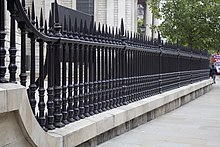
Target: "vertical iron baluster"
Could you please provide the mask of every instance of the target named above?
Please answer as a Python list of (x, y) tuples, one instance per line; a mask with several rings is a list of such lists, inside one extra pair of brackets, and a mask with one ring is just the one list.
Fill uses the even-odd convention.
[(78, 69), (79, 55), (78, 44), (74, 44), (74, 118), (75, 120), (79, 120), (80, 119), (79, 116), (79, 97), (78, 92), (79, 88), (78, 79)]
[[(111, 60), (111, 51), (112, 47), (109, 47), (107, 51), (106, 58), (107, 56), (107, 60), (106, 63), (107, 61), (106, 65), (107, 63), (106, 67), (107, 65), (106, 75), (107, 79), (106, 84), (106, 100), (107, 110), (111, 109), (111, 105), (110, 100), (112, 98), (111, 95), (111, 89), (112, 91), (111, 86), (111, 62), (110, 64)], [(111, 28), (106, 26), (106, 30), (107, 38), (106, 43), (112, 44), (111, 32)], [(107, 31), (108, 28), (108, 33)]]
[(110, 109), (109, 104), (110, 104), (109, 95), (109, 86), (110, 88), (109, 79), (109, 69), (110, 71), (109, 64), (109, 60), (110, 48), (106, 48), (105, 53), (105, 86), (106, 100), (106, 109), (109, 110)]
[[(90, 45), (89, 44), (88, 52), (89, 56), (88, 54), (89, 73), (89, 113), (90, 115), (94, 115), (94, 77), (93, 72), (94, 74), (93, 70), (94, 70), (93, 66), (94, 66), (93, 56), (93, 52), (94, 46)], [(89, 37), (89, 41), (93, 42), (95, 40), (93, 39), (95, 34), (93, 27), (94, 27), (93, 22), (92, 20), (90, 23), (90, 28), (89, 33), (90, 33)]]
[[(31, 42), (31, 65), (30, 78), (29, 95), (29, 99), (32, 109), (32, 110), (35, 116), (35, 109), (36, 105), (35, 92), (37, 88), (36, 84), (35, 83), (35, 37), (34, 33), (28, 33), (28, 37), (30, 38)], [(34, 7), (34, 3), (32, 0), (32, 8), (31, 21), (32, 25), (35, 25), (36, 21), (35, 23), (35, 14)]]
[[(58, 128), (65, 126), (66, 125), (61, 122), (62, 120), (62, 115), (61, 110), (62, 104), (61, 93), (62, 89), (61, 84), (61, 70), (60, 63), (61, 61), (60, 56), (61, 46), (60, 42), (56, 42), (54, 46), (55, 47), (54, 52), (54, 85), (54, 109), (54, 126)], [(54, 27), (55, 37), (62, 37), (61, 30), (61, 26), (59, 24), (59, 20), (58, 7), (57, 0), (55, 0), (55, 23)]]
[(113, 61), (113, 48), (109, 48), (109, 72), (108, 70), (109, 78), (108, 76), (109, 80), (109, 90), (108, 88), (109, 92), (109, 107), (110, 109), (114, 108), (113, 105), (113, 87), (114, 89), (113, 84), (113, 63), (112, 65)]
[(53, 47), (51, 42), (48, 42), (47, 46), (48, 54), (48, 65), (51, 65), (49, 66), (48, 67), (48, 86), (47, 90), (48, 96), (47, 106), (48, 112), (47, 128), (50, 130), (51, 130), (55, 129), (54, 122), (54, 114), (53, 116), (54, 112), (54, 86), (53, 88), (54, 84), (53, 84), (54, 82), (53, 77), (54, 69), (53, 71), (54, 63), (53, 58), (54, 54)]
[(120, 95), (121, 97), (120, 93), (121, 95), (120, 87), (121, 89), (120, 85), (121, 87), (120, 82), (120, 75), (121, 67), (120, 69), (121, 64), (121, 60), (120, 62), (121, 56), (121, 49), (120, 48), (116, 48), (116, 57), (117, 63), (116, 61), (117, 65), (117, 70), (116, 71), (117, 75), (116, 82), (117, 92), (116, 90), (117, 98), (117, 103), (116, 104), (118, 108), (120, 105), (121, 99)]
[(11, 26), (10, 31), (10, 46), (9, 50), (10, 62), (8, 67), (10, 75), (10, 77), (9, 81), (13, 83), (16, 83), (16, 72), (17, 68), (16, 61), (16, 51), (17, 53), (16, 44), (16, 37), (15, 22), (16, 12), (14, 6), (14, 1), (10, 2), (12, 3), (7, 3), (8, 5), (8, 10), (10, 10), (11, 14), (11, 23), (10, 28)]
[(127, 75), (128, 73), (127, 68), (127, 63), (128, 65), (127, 60), (127, 51), (128, 50), (124, 49), (124, 64), (122, 65), (124, 65), (123, 69), (124, 67), (123, 78), (123, 104), (126, 105), (128, 104), (127, 87), (128, 89), (127, 84), (127, 79), (128, 75)]
[(101, 81), (101, 90), (102, 104), (102, 111), (106, 111), (106, 98), (105, 87), (106, 89), (105, 84), (106, 80), (105, 73), (105, 68), (106, 70), (105, 63), (105, 57), (106, 59), (105, 54), (106, 50), (104, 46), (102, 46), (101, 51), (101, 78), (102, 76)]
[(66, 79), (67, 81), (66, 72), (66, 53), (67, 47), (65, 46), (67, 46), (65, 42), (63, 45), (63, 54), (62, 69), (62, 121), (65, 125), (70, 123), (67, 120), (67, 98), (66, 93), (67, 95), (67, 90)]
[(55, 43), (54, 48), (55, 46), (54, 57), (54, 78), (55, 76), (54, 81), (54, 109), (55, 107), (54, 112), (54, 126), (59, 128), (64, 126), (65, 125), (61, 122), (62, 120), (61, 105), (62, 107), (61, 93), (62, 89), (60, 82), (61, 73), (60, 72), (60, 53), (61, 47), (60, 43)]
[[(117, 97), (116, 93), (117, 89), (116, 84), (117, 72), (116, 74), (117, 68), (117, 62), (116, 58), (117, 60), (116, 55), (116, 48), (112, 48), (112, 98), (113, 96), (112, 108), (116, 108), (117, 107), (116, 102), (117, 104)], [(114, 28), (112, 28), (112, 35), (113, 39), (112, 44), (116, 45), (114, 44), (116, 44), (115, 37)]]
[(5, 27), (5, 8), (4, 10), (5, 6), (5, 0), (1, 0), (0, 3), (0, 9), (1, 7), (0, 12), (0, 83), (4, 83), (8, 81), (6, 80), (5, 76), (6, 72), (5, 59), (6, 54), (5, 43), (5, 34), (6, 36)]
[[(79, 97), (78, 92), (79, 88), (78, 79), (78, 70), (79, 54), (79, 50), (78, 48), (79, 46), (76, 42), (74, 45), (74, 54), (73, 52), (74, 56), (74, 118), (75, 120), (79, 120), (80, 119), (79, 116)], [(74, 35), (74, 39), (79, 39), (78, 29), (77, 20), (75, 17), (75, 24), (74, 29), (75, 27)]]
[[(74, 115), (73, 106), (73, 89), (72, 76), (72, 72), (73, 66), (72, 68), (73, 58), (73, 44), (71, 43), (68, 44), (69, 49), (69, 53), (68, 68), (68, 99), (67, 97), (68, 101), (68, 109), (67, 107), (68, 115), (67, 120), (70, 122), (74, 122), (73, 115)], [(69, 39), (73, 39), (72, 31), (73, 31), (72, 29), (71, 18), (69, 14), (69, 30), (68, 35)]]
[[(85, 110), (84, 105), (84, 83), (83, 79), (84, 75), (83, 65), (84, 61), (84, 46), (83, 44), (79, 44), (79, 116), (81, 119), (85, 118), (84, 113)], [(84, 40), (83, 31), (83, 23), (81, 18), (80, 25), (80, 40)]]
[(117, 75), (118, 77), (117, 73), (117, 69), (118, 65), (117, 66), (118, 62), (117, 64), (117, 57), (118, 59), (117, 54), (117, 50), (115, 47), (113, 50), (114, 55), (113, 53), (113, 66), (114, 64), (113, 71), (114, 78), (113, 81), (113, 88), (114, 86), (113, 91), (114, 89), (113, 94), (114, 92), (113, 101), (113, 105), (115, 109), (117, 107), (117, 103), (118, 99), (117, 94), (118, 89), (117, 88)]
[(125, 49), (121, 48), (119, 50), (119, 57), (120, 55), (119, 60), (119, 90), (120, 88), (119, 92), (120, 90), (119, 95), (119, 106), (122, 106), (123, 104), (123, 79), (124, 65), (125, 67), (124, 62), (124, 52), (123, 54), (124, 50)]
[(137, 63), (138, 70), (137, 83), (138, 84), (137, 91), (138, 95), (137, 93), (137, 98), (139, 101), (141, 96), (140, 95), (141, 86), (140, 88), (141, 78), (141, 67), (140, 69), (141, 61), (141, 52), (143, 51), (138, 51), (138, 65)]
[(134, 79), (133, 81), (134, 77), (134, 62), (135, 64), (134, 57), (134, 50), (131, 50), (131, 75), (130, 82), (131, 86), (130, 93), (131, 96), (129, 97), (131, 97), (130, 102), (133, 102), (134, 100), (134, 92), (133, 94), (134, 90)]
[[(19, 22), (18, 25), (19, 29), (20, 27), (21, 33), (21, 72), (19, 76), (20, 76), (20, 81), (21, 85), (25, 86), (26, 87), (27, 78), (26, 69), (26, 33), (27, 33), (25, 29), (25, 23), (23, 22)], [(25, 7), (25, 0), (22, 0), (22, 5), (25, 13), (27, 13), (27, 11)]]
[(133, 93), (132, 91), (133, 95), (134, 96), (132, 96), (134, 100), (132, 101), (137, 101), (137, 84), (136, 86), (137, 82), (137, 79), (136, 81), (137, 77), (137, 71), (138, 73), (137, 68), (137, 50), (134, 50), (134, 66), (133, 70), (134, 74), (133, 81)]
[[(97, 83), (98, 91), (97, 90), (98, 98), (98, 112), (102, 112), (102, 103), (101, 90), (102, 86), (101, 83), (102, 85), (101, 80), (101, 54), (100, 56), (101, 52), (101, 46), (97, 46), (97, 77), (98, 75), (97, 79)], [(98, 29), (98, 42), (102, 43), (101, 42), (101, 27), (99, 22)]]
[[(88, 61), (89, 63), (88, 58), (89, 47), (88, 45), (84, 45), (84, 60), (83, 58), (84, 62), (84, 108), (85, 106), (84, 115), (85, 117), (89, 117), (90, 116), (89, 111), (89, 87), (88, 72)], [(89, 34), (88, 30), (87, 23), (85, 20), (84, 25), (83, 31), (84, 30), (85, 41), (89, 41), (89, 37), (88, 32)]]
[(94, 74), (93, 76), (94, 71), (93, 73), (94, 67), (93, 69), (94, 65), (93, 56), (93, 51), (94, 47), (90, 45), (89, 48), (89, 62), (88, 60), (89, 64), (89, 113), (90, 115), (94, 115)]
[(101, 112), (102, 112), (102, 97), (101, 92), (102, 88), (101, 77), (101, 54), (100, 56), (101, 52), (101, 48), (99, 45), (97, 49), (98, 50), (97, 53), (98, 53), (97, 60), (97, 66), (98, 70), (97, 68), (98, 74), (97, 73), (98, 77), (98, 111)]
[(130, 103), (132, 98), (131, 96), (131, 92), (132, 88), (131, 89), (132, 85), (132, 81), (131, 83), (132, 75), (132, 67), (131, 69), (132, 65), (132, 50), (128, 50), (128, 103)]
[(98, 62), (98, 57), (97, 53), (98, 55), (98, 50), (96, 46), (94, 46), (93, 51), (93, 60), (94, 64), (93, 68), (93, 72), (94, 82), (95, 80), (94, 85), (94, 113), (96, 114), (100, 113), (98, 111), (98, 76), (97, 72)]
[[(54, 74), (54, 61), (53, 59), (54, 55), (54, 51), (53, 46), (51, 42), (47, 42), (48, 61), (48, 68), (47, 66), (48, 74), (48, 86), (47, 90), (48, 96), (47, 107), (48, 111), (47, 122), (47, 127), (50, 131), (51, 130), (55, 129), (54, 122)], [(49, 29), (48, 36), (53, 36), (53, 28), (52, 30), (53, 25), (52, 20), (52, 15), (50, 10), (49, 21)]]
[[(101, 70), (100, 68), (101, 76), (101, 90), (100, 97), (101, 97), (100, 99), (102, 103), (101, 105), (102, 105), (101, 109), (103, 110), (101, 111), (106, 111), (106, 104), (105, 97), (106, 99), (105, 90), (105, 67), (106, 69), (105, 64), (105, 57), (106, 59), (105, 54), (106, 51), (104, 46), (102, 46), (101, 49)], [(104, 41), (103, 42), (104, 44)]]
[[(67, 120), (67, 113), (68, 115), (67, 108), (67, 95), (66, 97), (67, 91), (67, 86), (66, 82), (67, 78), (66, 68), (67, 70), (66, 64), (67, 60), (66, 62), (67, 52), (66, 54), (67, 50), (67, 45), (68, 44), (64, 43), (63, 43), (62, 47), (63, 45), (62, 51), (63, 49), (62, 65), (62, 123), (64, 123), (66, 125), (70, 123)], [(64, 17), (64, 23), (63, 38), (67, 38), (68, 37), (67, 34), (67, 30), (66, 15)]]
[[(98, 58), (97, 53), (97, 46), (93, 46), (92, 54), (93, 58), (92, 56), (93, 60), (93, 76), (94, 86), (93, 84), (94, 88), (93, 94), (94, 98), (94, 113), (96, 114), (100, 113), (98, 111), (98, 84), (97, 69), (97, 64), (98, 66), (97, 60), (97, 56)], [(94, 37), (93, 35), (94, 39), (93, 38), (94, 42), (95, 42), (99, 41), (97, 40), (97, 36), (98, 32), (96, 30), (96, 23), (94, 23), (93, 31)]]
[(126, 105), (127, 103), (127, 84), (126, 86), (127, 82), (126, 84), (127, 78), (127, 53), (126, 49), (127, 51), (126, 47), (127, 45), (126, 40), (126, 36), (124, 28), (124, 23), (122, 18), (121, 21), (121, 37), (122, 45), (124, 45), (124, 47), (121, 52), (122, 52), (121, 56), (122, 54), (122, 68), (121, 66), (122, 70), (121, 77), (122, 81), (121, 79), (122, 83), (121, 81), (122, 85), (122, 100), (121, 105)]
[(26, 67), (26, 36), (25, 23), (23, 22), (19, 22), (18, 27), (20, 28), (21, 32), (21, 62), (20, 69), (21, 67), (21, 72), (19, 76), (20, 76), (20, 81), (21, 85), (26, 86), (26, 81), (27, 83), (26, 78), (27, 80)]
[[(105, 74), (105, 67), (106, 69), (105, 64), (105, 57), (106, 59), (105, 55), (106, 49), (104, 45), (101, 47), (101, 94), (102, 108), (101, 107), (102, 111), (106, 111), (106, 100), (105, 85), (106, 87), (105, 82), (106, 82), (105, 79), (106, 79)], [(104, 23), (102, 26), (101, 39), (102, 43), (106, 43), (105, 38), (105, 34)]]
[(88, 73), (88, 56), (89, 46), (86, 46), (85, 44), (84, 49), (84, 84), (85, 82), (84, 92), (85, 100), (84, 98), (85, 106), (85, 116), (88, 117), (90, 116), (89, 111), (89, 94), (88, 92), (89, 88)]
[[(21, 72), (19, 76), (20, 76), (20, 81), (21, 85), (25, 86), (26, 87), (27, 78), (26, 69), (26, 33), (27, 33), (25, 29), (25, 23), (23, 22), (19, 22), (18, 25), (19, 29), (20, 27), (21, 33), (21, 62), (20, 69), (21, 67)], [(22, 0), (22, 3), (23, 9), (26, 13), (27, 11), (25, 7), (25, 0)]]
[[(38, 88), (39, 96), (39, 101), (38, 105), (39, 111), (39, 115), (38, 119), (39, 123), (44, 130), (47, 131), (47, 129), (45, 127), (45, 117), (44, 113), (45, 109), (44, 94), (45, 93), (44, 82), (44, 53), (43, 49), (44, 51), (44, 42), (43, 40), (39, 38), (39, 39), (36, 40), (39, 42), (39, 90)], [(40, 22), (40, 31), (42, 34), (44, 30), (43, 25), (43, 16), (42, 9), (41, 7)]]
[(84, 88), (83, 77), (84, 76), (83, 73), (84, 75), (83, 70), (83, 61), (84, 55), (83, 50), (84, 52), (83, 45), (81, 44), (79, 44), (79, 116), (81, 119), (85, 118), (84, 113), (84, 97), (83, 92)]

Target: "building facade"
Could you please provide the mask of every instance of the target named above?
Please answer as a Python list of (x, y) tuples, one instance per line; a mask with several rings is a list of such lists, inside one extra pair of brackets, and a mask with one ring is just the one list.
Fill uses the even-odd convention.
[(150, 37), (151, 38), (157, 38), (158, 36), (158, 35), (157, 31), (151, 29), (152, 26), (158, 26), (160, 23), (159, 19), (156, 19), (152, 13), (149, 6), (146, 2), (146, 0), (138, 0), (138, 5), (142, 5), (139, 7), (141, 7), (141, 11), (143, 12), (138, 13), (142, 15), (143, 16), (139, 16), (137, 17), (143, 19), (143, 25), (145, 26), (143, 26), (145, 29), (144, 34)]

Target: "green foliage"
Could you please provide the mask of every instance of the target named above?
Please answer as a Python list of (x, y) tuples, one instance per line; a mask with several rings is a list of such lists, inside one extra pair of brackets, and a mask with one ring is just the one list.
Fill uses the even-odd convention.
[(158, 27), (163, 37), (170, 41), (174, 43), (178, 41), (181, 45), (188, 46), (195, 48), (214, 50), (218, 50), (220, 46), (220, 0), (148, 0), (147, 2), (152, 10), (155, 16), (162, 19), (162, 24)]
[(142, 18), (140, 19), (138, 19), (138, 27), (137, 32), (140, 33), (141, 33), (141, 30), (140, 29), (142, 25), (143, 27), (144, 23), (144, 19)]

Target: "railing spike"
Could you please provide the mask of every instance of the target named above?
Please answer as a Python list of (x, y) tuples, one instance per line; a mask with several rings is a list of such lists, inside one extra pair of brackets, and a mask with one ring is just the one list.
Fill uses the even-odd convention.
[(131, 30), (130, 37), (130, 41), (134, 40), (133, 39), (133, 32)]
[(41, 7), (40, 16), (40, 27), (43, 27), (43, 11)]
[(160, 45), (161, 41), (161, 37), (159, 31), (158, 32), (158, 42)]
[(83, 31), (83, 20), (81, 18), (80, 23), (80, 33), (84, 32)]
[(64, 15), (64, 28), (63, 26), (65, 32), (66, 30), (67, 32), (67, 24), (66, 19), (66, 15)]
[(62, 33), (64, 38), (65, 38), (69, 37), (67, 35), (68, 29), (67, 31), (68, 27), (67, 24), (66, 15), (64, 15), (64, 22), (63, 26), (64, 24), (63, 29), (63, 33)]
[(111, 27), (109, 25), (108, 36), (109, 37), (111, 37)]
[(53, 28), (52, 15), (51, 10), (49, 13), (49, 30), (48, 35), (51, 36), (53, 35)]
[(121, 29), (120, 27), (121, 36), (124, 36), (124, 30), (125, 32), (124, 28), (124, 25), (123, 18), (121, 18)]
[(58, 5), (57, 0), (55, 0), (55, 23), (59, 23), (59, 16)]
[(78, 27), (77, 18), (75, 18), (75, 22), (74, 29), (75, 27), (75, 32), (78, 32)]
[(73, 34), (72, 30), (73, 30), (71, 17), (69, 14), (69, 19), (68, 32), (68, 37), (72, 39), (73, 38)]
[(98, 35), (102, 34), (101, 33), (101, 25), (99, 21), (98, 28)]
[(93, 29), (93, 35), (97, 35), (96, 28), (96, 22), (94, 22)]
[(39, 29), (38, 20), (37, 15), (36, 18), (36, 28)]
[(83, 29), (85, 34), (89, 34), (88, 33), (87, 21), (85, 19), (84, 24), (84, 29)]
[(105, 32), (107, 38), (108, 35), (108, 25), (106, 23), (105, 28)]
[(52, 14), (50, 10), (49, 15), (49, 28), (52, 28), (53, 26), (52, 18)]
[(72, 31), (72, 35), (74, 35), (74, 27), (72, 25), (71, 29)]
[(115, 33), (115, 38), (119, 37), (118, 36), (118, 28), (116, 26)]
[(22, 5), (24, 9), (25, 7), (25, 0), (22, 0)]
[(27, 12), (27, 11), (25, 7), (26, 7), (25, 2), (25, 0), (22, 0), (22, 5), (23, 9), (25, 12), (26, 14)]
[(71, 33), (72, 29), (71, 16), (69, 14), (69, 30)]
[(28, 17), (30, 21), (30, 7), (28, 7)]
[(127, 30), (127, 35), (126, 36), (129, 41), (130, 36), (130, 32), (128, 31)]
[(115, 31), (114, 33), (114, 27), (112, 27), (112, 31), (111, 35), (112, 33), (111, 37), (114, 38), (115, 36), (114, 37), (115, 33), (114, 35)]
[(47, 36), (47, 20), (45, 20), (44, 32)]
[(74, 26), (74, 30), (75, 28), (74, 33), (74, 37), (75, 39), (79, 39), (79, 33), (77, 32), (79, 32), (77, 19), (75, 16), (75, 20), (74, 24), (75, 22)]
[(102, 27), (102, 31), (101, 34), (104, 35), (105, 33), (105, 28), (103, 23)]
[(35, 11), (34, 0), (32, 0), (32, 12), (31, 17), (33, 26), (35, 24), (35, 20), (34, 22), (35, 18)]
[(93, 21), (90, 21), (90, 23), (89, 34), (93, 34)]

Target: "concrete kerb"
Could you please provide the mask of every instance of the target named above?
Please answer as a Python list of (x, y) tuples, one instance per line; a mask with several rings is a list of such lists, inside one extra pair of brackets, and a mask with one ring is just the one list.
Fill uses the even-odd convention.
[(76, 146), (82, 144), (87, 141), (99, 135), (123, 124), (129, 121), (147, 113), (153, 110), (169, 103), (178, 99), (195, 91), (211, 85), (213, 80), (205, 80), (200, 82), (196, 83), (176, 89), (157, 95), (123, 106), (89, 117), (70, 124), (62, 128), (53, 130), (48, 132), (44, 132), (39, 125), (32, 113), (29, 103), (26, 91), (24, 87), (14, 84), (0, 84), (0, 96), (1, 100), (0, 107), (0, 113), (16, 111), (16, 116), (18, 120), (19, 124), (23, 131), (24, 136), (25, 136), (29, 143), (33, 146), (63, 147)]
[[(22, 133), (25, 139), (29, 144), (28, 146), (36, 146), (41, 147), (45, 146), (52, 147), (62, 147), (63, 145), (63, 140), (62, 136), (54, 135), (50, 135), (41, 128), (39, 124), (36, 120), (32, 112), (27, 95), (26, 88), (20, 85), (9, 83), (5, 83), (7, 84), (0, 84), (0, 88), (3, 89), (5, 93), (5, 97), (0, 97), (1, 99), (1, 104), (3, 99), (7, 100), (6, 101), (5, 109), (0, 111), (1, 115), (3, 113), (14, 113), (17, 121), (22, 131)], [(19, 146), (18, 142), (17, 144), (17, 145)], [(15, 140), (12, 141), (15, 142)], [(12, 126), (7, 126), (10, 127)], [(11, 137), (13, 136), (8, 136)]]

